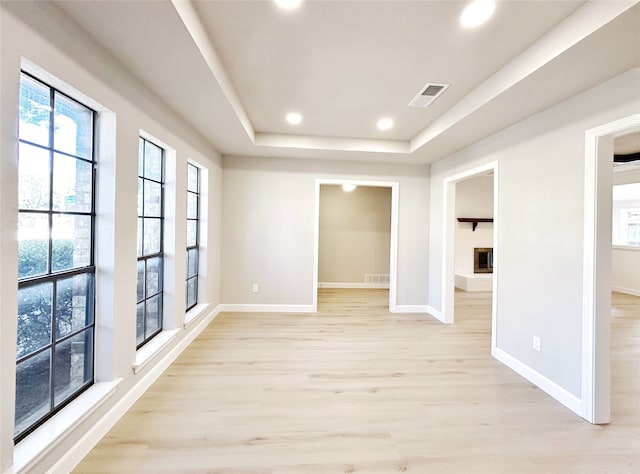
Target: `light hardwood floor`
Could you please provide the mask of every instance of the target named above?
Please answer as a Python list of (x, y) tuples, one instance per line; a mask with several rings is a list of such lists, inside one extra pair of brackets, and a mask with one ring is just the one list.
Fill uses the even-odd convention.
[(456, 324), (446, 326), (422, 314), (389, 314), (387, 290), (320, 290), (318, 314), (220, 314), (81, 463), (74, 472), (145, 473), (149, 472), (272, 473), (537, 473), (640, 473), (640, 299), (615, 293), (613, 325), (613, 422), (606, 426), (592, 426), (490, 356), (490, 293), (456, 293)]

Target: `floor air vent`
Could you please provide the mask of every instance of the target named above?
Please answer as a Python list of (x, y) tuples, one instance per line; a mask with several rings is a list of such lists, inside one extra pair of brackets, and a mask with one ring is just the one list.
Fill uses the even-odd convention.
[(364, 283), (371, 284), (388, 284), (389, 282), (389, 274), (365, 274), (365, 279)]

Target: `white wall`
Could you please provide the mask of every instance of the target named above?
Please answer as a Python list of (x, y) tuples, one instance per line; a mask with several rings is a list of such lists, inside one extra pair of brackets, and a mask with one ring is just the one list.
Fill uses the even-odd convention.
[[(456, 183), (456, 205), (455, 214), (456, 218), (466, 217), (487, 218), (493, 218), (493, 174), (476, 177)], [(471, 223), (463, 223), (455, 221), (455, 274), (474, 274), (474, 248), (493, 248), (493, 223), (479, 223), (474, 232)]]
[[(121, 379), (114, 392), (94, 411), (74, 424), (29, 467), (34, 472), (43, 472), (68, 453), (88, 433), (101, 424), (112, 409), (120, 409), (133, 401), (132, 394), (159, 373), (160, 359), (186, 343), (202, 325), (196, 323), (184, 330), (184, 250), (186, 238), (186, 159), (193, 159), (208, 169), (209, 182), (207, 228), (208, 238), (205, 263), (208, 273), (200, 290), (212, 310), (219, 304), (221, 193), (220, 156), (208, 144), (141, 84), (131, 77), (127, 71), (70, 21), (51, 2), (15, 3), (1, 2), (1, 36), (0, 99), (1, 103), (0, 196), (0, 260), (2, 264), (0, 275), (0, 375), (3, 385), (0, 395), (0, 473), (9, 470), (13, 459), (13, 428), (16, 338), (17, 210), (16, 168), (19, 78), (22, 56), (111, 111), (102, 116), (105, 122), (111, 122), (115, 132), (115, 142), (101, 144), (103, 154), (98, 157), (98, 260), (100, 264), (97, 323), (98, 329), (96, 374), (99, 382), (105, 383)], [(142, 129), (175, 150), (175, 182), (167, 185), (175, 189), (175, 200), (166, 204), (174, 210), (173, 245), (165, 250), (171, 255), (169, 265), (175, 269), (176, 281), (166, 288), (169, 295), (165, 304), (178, 335), (134, 375), (132, 365), (136, 360), (135, 337), (136, 291), (136, 213), (138, 137)], [(24, 454), (24, 446), (35, 437), (30, 436), (18, 445), (16, 453)], [(51, 434), (41, 438), (51, 440)]]
[[(221, 297), (225, 304), (298, 305), (312, 305), (314, 291), (314, 248), (315, 180), (319, 178), (399, 182), (398, 255), (397, 302), (401, 305), (427, 305), (427, 260), (429, 175), (428, 166), (405, 166), (348, 162), (323, 162), (314, 160), (225, 157), (223, 161), (223, 248)], [(252, 283), (258, 283), (260, 293), (252, 293)]]
[[(640, 70), (636, 69), (609, 81), (519, 123), (433, 165), (431, 171), (430, 247), (429, 256), (429, 305), (442, 310), (442, 210), (443, 182), (447, 177), (489, 162), (497, 161), (499, 165), (499, 189), (498, 216), (500, 224), (498, 237), (499, 255), (496, 295), (497, 348), (516, 365), (523, 367), (568, 399), (581, 396), (581, 373), (583, 245), (585, 130), (636, 113), (640, 110)], [(542, 352), (532, 350), (533, 335), (542, 338)]]
[(319, 243), (318, 282), (351, 283), (364, 284), (366, 274), (389, 274), (391, 227), (391, 189), (371, 186), (360, 186), (350, 192), (345, 192), (340, 185), (321, 185), (320, 191)]

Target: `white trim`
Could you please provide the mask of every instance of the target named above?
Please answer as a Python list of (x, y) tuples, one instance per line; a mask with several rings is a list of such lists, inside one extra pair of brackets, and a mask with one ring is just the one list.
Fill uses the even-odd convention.
[[(598, 251), (597, 214), (598, 205), (605, 196), (597, 192), (599, 179), (598, 165), (601, 164), (598, 154), (598, 143), (600, 138), (613, 137), (640, 129), (640, 114), (636, 114), (585, 131), (584, 217), (583, 268), (582, 368), (582, 417), (593, 423), (608, 423), (610, 416), (610, 399), (599, 401), (596, 395), (597, 390), (607, 393), (610, 389), (610, 379), (608, 374), (600, 376), (596, 371), (597, 366), (607, 367), (610, 356), (609, 344), (606, 337), (598, 337), (597, 327), (605, 322), (600, 320), (610, 315), (597, 315), (597, 295), (611, 290), (611, 281), (597, 278), (597, 259), (600, 255)], [(612, 258), (609, 251), (608, 259)], [(607, 254), (600, 257), (607, 258)]]
[(634, 296), (639, 296), (640, 298), (640, 290), (616, 286), (612, 286), (612, 291), (615, 292), (622, 293)]
[(225, 312), (239, 312), (262, 313), (272, 313), (276, 312), (287, 313), (313, 313), (315, 310), (312, 305), (302, 305), (280, 304), (221, 304), (221, 310)]
[(134, 373), (137, 373), (145, 367), (155, 357), (165, 348), (169, 346), (172, 341), (176, 338), (180, 329), (176, 328), (176, 329), (167, 330), (163, 331), (157, 335), (142, 347), (136, 351), (135, 361), (132, 365), (132, 369)]
[(396, 305), (396, 309), (395, 313), (425, 313), (425, 314), (429, 313), (429, 305)]
[(96, 383), (68, 405), (14, 447), (13, 469), (7, 472), (28, 472), (48, 453), (63, 441), (74, 427), (92, 414), (113, 396), (122, 378), (107, 382)]
[(435, 318), (444, 323), (444, 319), (441, 311), (440, 311), (429, 305), (427, 305), (426, 308), (426, 312), (433, 316)]
[(391, 219), (390, 242), (389, 295), (389, 312), (396, 312), (397, 296), (397, 260), (398, 246), (399, 182), (395, 181), (375, 181), (343, 178), (345, 179), (339, 179), (317, 178), (315, 182), (314, 252), (314, 257), (312, 312), (317, 312), (317, 293), (319, 273), (319, 232), (320, 186), (324, 184), (333, 185), (354, 184), (358, 186), (379, 187), (391, 188)]
[(492, 352), (492, 356), (517, 373), (534, 384), (539, 388), (558, 401), (577, 414), (581, 415), (583, 411), (582, 403), (580, 399), (552, 381), (537, 371), (526, 365), (499, 348), (495, 348)]
[[(183, 326), (185, 328), (189, 327), (194, 322), (203, 314), (205, 314), (209, 307), (209, 303), (202, 303), (198, 304), (189, 310), (185, 315)], [(214, 311), (215, 314), (214, 317), (218, 314), (220, 310), (218, 305)]]
[(318, 288), (324, 288), (347, 289), (389, 289), (389, 283), (359, 283), (337, 282), (318, 282)]
[(612, 249), (615, 250), (619, 250), (636, 252), (640, 252), (640, 246), (617, 245), (612, 245)]
[(135, 385), (102, 417), (92, 426), (85, 433), (76, 443), (67, 450), (47, 472), (71, 472), (77, 465), (107, 433), (171, 364), (208, 325), (220, 311), (216, 308), (204, 318), (190, 331), (160, 360), (147, 372), (141, 376)]

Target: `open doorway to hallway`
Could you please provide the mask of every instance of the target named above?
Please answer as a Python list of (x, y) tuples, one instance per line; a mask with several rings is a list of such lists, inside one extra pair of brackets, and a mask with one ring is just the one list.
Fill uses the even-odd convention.
[(388, 297), (386, 309), (393, 313), (396, 308), (396, 279), (398, 232), (398, 183), (356, 180), (316, 179), (315, 262), (313, 294), (314, 310), (317, 310), (319, 289), (369, 289), (385, 290)]
[(388, 293), (390, 277), (391, 219), (391, 187), (359, 186), (349, 183), (344, 185), (334, 184), (324, 184), (320, 185), (318, 263), (318, 290), (327, 298), (340, 294), (339, 289), (356, 289), (365, 296), (368, 291), (371, 296), (387, 295), (385, 306), (388, 310)]

